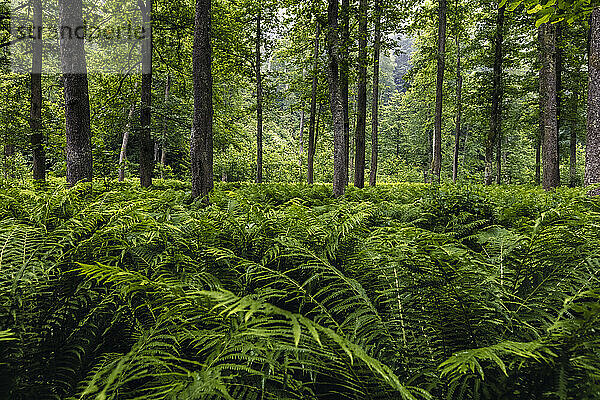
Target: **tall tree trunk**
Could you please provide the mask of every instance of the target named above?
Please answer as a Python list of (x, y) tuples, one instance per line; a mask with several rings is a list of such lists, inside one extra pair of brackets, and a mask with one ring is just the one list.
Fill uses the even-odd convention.
[(457, 82), (456, 103), (457, 101), (455, 120), (455, 138), (453, 160), (453, 168), (452, 172), (453, 176), (453, 182), (457, 181), (458, 174), (460, 141), (461, 129), (462, 107), (462, 89), (463, 81), (461, 65), (460, 40), (459, 32), (457, 26), (457, 31), (455, 39), (457, 51)]
[(372, 154), (371, 155), (371, 163), (369, 184), (373, 187), (376, 186), (376, 182), (378, 162), (378, 140), (379, 122), (378, 118), (379, 110), (379, 82), (381, 35), (381, 11), (380, 0), (375, 0), (374, 9), (375, 19), (373, 52), (374, 50), (373, 61), (373, 87), (372, 110), (372, 122), (371, 145)]
[(42, 88), (41, 76), (42, 68), (42, 5), (41, 0), (33, 0), (33, 16), (34, 20), (33, 35), (32, 70), (31, 75), (31, 107), (30, 114), (31, 142), (33, 158), (33, 179), (41, 181), (45, 180), (45, 153), (43, 145), (43, 133), (41, 128)]
[(438, 182), (440, 181), (441, 163), (441, 144), (442, 122), (443, 100), (443, 86), (445, 62), (446, 27), (446, 0), (439, 0), (438, 42), (437, 59), (436, 101), (435, 116), (434, 130), (432, 152), (433, 150), (432, 164), (431, 162), (433, 178)]
[(558, 132), (557, 109), (557, 90), (556, 71), (557, 67), (556, 50), (556, 24), (546, 23), (540, 26), (539, 31), (539, 36), (541, 48), (542, 66), (540, 73), (540, 84), (541, 116), (543, 125), (542, 146), (542, 160), (543, 176), (542, 181), (544, 189), (548, 190), (560, 186), (560, 181), (558, 157)]
[(493, 171), (494, 145), (500, 146), (501, 124), (502, 102), (502, 73), (503, 51), (503, 34), (505, 7), (500, 7), (498, 11), (496, 23), (496, 31), (494, 39), (494, 48), (495, 46), (493, 75), (492, 104), (490, 120), (490, 129), (486, 139), (485, 158), (485, 176), (484, 180), (486, 185), (490, 185), (493, 180)]
[[(167, 118), (166, 115), (163, 119), (163, 129), (161, 141), (160, 171), (160, 175), (161, 179), (164, 179), (164, 172), (166, 165), (166, 134), (167, 126), (166, 122)], [(167, 105), (169, 100), (171, 81), (171, 77), (168, 73), (165, 88), (165, 93), (164, 97), (165, 105)]]
[(496, 139), (496, 184), (501, 184), (502, 180), (502, 153), (503, 139), (503, 135), (501, 132)]
[[(575, 187), (578, 185), (577, 170), (577, 122), (576, 113), (574, 113), (571, 120), (570, 135), (570, 176), (569, 183), (570, 187)], [(577, 93), (575, 90), (573, 93), (574, 100), (574, 104), (577, 105)]]
[(359, 46), (358, 69), (357, 118), (355, 136), (355, 158), (354, 181), (355, 188), (364, 188), (365, 160), (365, 147), (366, 125), (367, 103), (367, 37), (368, 33), (367, 28), (367, 0), (360, 0), (359, 5)]
[(259, 6), (257, 17), (256, 30), (255, 51), (256, 61), (255, 59), (257, 100), (257, 160), (256, 183), (262, 183), (263, 179), (263, 102), (261, 66), (261, 11)]
[(194, 109), (191, 139), (191, 147), (192, 196), (196, 198), (201, 197), (207, 204), (209, 192), (213, 189), (213, 132), (212, 73), (211, 69), (212, 59), (211, 34), (211, 0), (196, 0), (193, 57), (193, 73)]
[(126, 152), (130, 133), (131, 127), (131, 123), (133, 116), (135, 108), (134, 104), (132, 104), (129, 111), (128, 118), (123, 134), (122, 143), (120, 152), (119, 161), (118, 178), (119, 182), (123, 182), (125, 178), (125, 172)]
[[(543, 130), (543, 124), (540, 124), (540, 131), (536, 138), (535, 145), (535, 183), (538, 187), (541, 183), (541, 146)], [(541, 116), (540, 119), (541, 122)]]
[(302, 159), (304, 151), (304, 143), (303, 136), (305, 121), (304, 101), (303, 100), (302, 107), (300, 117), (299, 138), (299, 155), (298, 164), (301, 168), (302, 164)]
[[(592, 12), (590, 23), (590, 35), (589, 58), (588, 103), (587, 126), (586, 157), (585, 174), (585, 185), (588, 186), (600, 183), (600, 7), (596, 7)], [(596, 190), (593, 194), (597, 195), (600, 194), (600, 190)]]
[(60, 38), (61, 69), (63, 74), (66, 144), (66, 181), (70, 187), (81, 181), (91, 181), (93, 172), (92, 167), (91, 133), (90, 124), (90, 112), (86, 61), (83, 38), (77, 34), (77, 28), (83, 26), (82, 9), (82, 0), (60, 0), (60, 25), (64, 34)]
[(140, 180), (140, 185), (145, 188), (152, 186), (152, 175), (154, 167), (154, 156), (153, 152), (154, 146), (151, 136), (151, 101), (152, 79), (152, 14), (153, 0), (138, 0), (138, 6), (141, 12), (145, 31), (145, 35), (142, 44), (142, 72), (141, 95), (140, 122), (140, 168), (139, 172)]
[(317, 102), (318, 76), (319, 64), (318, 66), (319, 52), (319, 47), (320, 25), (318, 19), (316, 22), (316, 28), (314, 48), (313, 75), (312, 81), (311, 100), (309, 123), (308, 153), (307, 156), (307, 180), (308, 184), (313, 184), (314, 180), (314, 165), (315, 143), (315, 128), (317, 109)]
[(345, 163), (344, 120), (344, 113), (340, 88), (339, 53), (338, 10), (338, 0), (328, 0), (328, 31), (327, 35), (328, 59), (328, 75), (331, 113), (333, 122), (334, 146), (333, 195), (338, 197), (344, 194), (347, 181), (347, 164)]
[(339, 50), (340, 80), (340, 88), (343, 110), (344, 136), (344, 163), (343, 172), (345, 181), (347, 186), (349, 178), (350, 156), (350, 129), (349, 106), (349, 81), (350, 59), (349, 51), (350, 45), (350, 0), (342, 0), (341, 7), (341, 49)]

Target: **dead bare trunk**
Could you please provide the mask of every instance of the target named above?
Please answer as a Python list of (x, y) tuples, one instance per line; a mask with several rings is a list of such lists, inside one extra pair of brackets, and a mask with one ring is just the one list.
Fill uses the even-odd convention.
[(131, 127), (131, 123), (135, 109), (134, 104), (132, 104), (128, 115), (128, 119), (123, 133), (122, 144), (120, 152), (119, 161), (118, 178), (119, 182), (123, 182), (125, 178), (125, 170), (126, 154), (127, 148)]

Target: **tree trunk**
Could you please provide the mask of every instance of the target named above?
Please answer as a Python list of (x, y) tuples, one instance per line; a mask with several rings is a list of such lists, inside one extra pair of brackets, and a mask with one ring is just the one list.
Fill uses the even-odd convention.
[(31, 141), (33, 160), (33, 180), (45, 181), (45, 153), (43, 145), (43, 133), (41, 128), (42, 88), (41, 76), (42, 68), (42, 5), (41, 0), (33, 0), (33, 16), (34, 20), (33, 35), (32, 63), (31, 82), (31, 106), (30, 115)]
[(443, 85), (445, 61), (446, 27), (446, 0), (439, 0), (438, 42), (437, 61), (436, 101), (433, 145), (432, 149), (433, 153), (432, 162), (432, 170), (433, 178), (438, 182), (440, 181), (441, 163), (441, 144), (442, 122), (443, 100)]
[(125, 178), (125, 171), (126, 153), (131, 127), (131, 123), (135, 109), (134, 104), (132, 104), (129, 111), (127, 123), (123, 133), (122, 144), (120, 152), (119, 161), (118, 178), (119, 182), (123, 182)]
[(462, 106), (462, 88), (463, 80), (461, 66), (460, 39), (457, 27), (456, 39), (455, 37), (457, 52), (457, 82), (456, 103), (457, 101), (455, 120), (455, 138), (453, 160), (453, 182), (456, 183), (458, 174), (460, 140), (461, 130)]
[(502, 72), (503, 50), (503, 35), (505, 7), (500, 7), (498, 11), (496, 23), (496, 31), (494, 39), (495, 52), (494, 57), (493, 77), (492, 104), (490, 122), (490, 130), (486, 139), (485, 164), (485, 184), (490, 185), (493, 180), (493, 169), (492, 165), (494, 156), (494, 145), (500, 146), (501, 124), (502, 102)]
[[(535, 183), (538, 187), (541, 183), (541, 140), (542, 142), (541, 136), (543, 132), (543, 124), (540, 124), (540, 133), (537, 135), (535, 145)], [(541, 116), (540, 119), (541, 121)]]
[[(589, 70), (588, 93), (587, 135), (586, 148), (585, 183), (586, 186), (592, 185), (600, 183), (600, 7), (596, 7), (592, 12), (590, 26)], [(596, 190), (593, 194), (597, 195), (600, 194), (600, 190)]]
[(302, 165), (302, 159), (304, 151), (304, 145), (303, 136), (305, 121), (304, 101), (303, 100), (302, 107), (300, 117), (299, 138), (299, 155), (298, 164), (300, 168)]
[(263, 110), (261, 64), (261, 17), (262, 17), (260, 8), (259, 8), (257, 17), (256, 30), (256, 38), (255, 42), (256, 54), (255, 66), (256, 72), (257, 108), (257, 160), (256, 183), (262, 183), (263, 179)]
[(367, 28), (367, 0), (360, 0), (359, 5), (359, 46), (358, 69), (357, 118), (355, 134), (355, 158), (354, 181), (354, 186), (360, 188), (364, 188), (365, 160), (365, 147), (366, 125), (367, 101), (367, 37), (368, 33)]
[(350, 129), (349, 106), (349, 77), (350, 57), (349, 53), (350, 43), (350, 0), (342, 0), (341, 7), (341, 49), (339, 50), (340, 80), (340, 89), (343, 111), (344, 135), (344, 165), (342, 173), (344, 174), (345, 183), (347, 186), (349, 178), (350, 156)]
[(376, 185), (377, 170), (378, 164), (378, 140), (379, 122), (378, 118), (379, 108), (379, 80), (380, 58), (381, 36), (381, 11), (380, 0), (375, 0), (374, 8), (375, 20), (375, 26), (373, 52), (374, 50), (373, 63), (373, 87), (372, 110), (372, 116), (371, 151), (372, 149), (371, 160), (370, 177), (369, 182), (370, 186), (375, 187)]
[(89, 98), (88, 89), (87, 70), (84, 46), (84, 41), (77, 33), (79, 27), (83, 27), (82, 8), (82, 0), (60, 0), (60, 25), (64, 35), (61, 35), (60, 43), (61, 63), (63, 78), (65, 106), (66, 158), (66, 182), (71, 187), (80, 181), (92, 181), (92, 159)]
[(207, 204), (209, 192), (213, 189), (213, 132), (212, 73), (211, 69), (212, 59), (211, 34), (211, 0), (196, 0), (193, 54), (193, 73), (194, 109), (190, 148), (191, 152), (192, 196), (196, 198), (201, 197)]
[(139, 174), (141, 187), (146, 188), (152, 186), (152, 175), (154, 167), (154, 157), (153, 153), (154, 145), (151, 136), (151, 101), (152, 77), (152, 0), (138, 0), (138, 5), (142, 14), (142, 18), (145, 31), (145, 35), (142, 42), (142, 72), (141, 95), (140, 122), (140, 167)]
[(318, 74), (319, 64), (318, 66), (319, 50), (320, 25), (317, 19), (316, 24), (316, 29), (314, 49), (313, 74), (311, 97), (311, 107), (309, 121), (309, 134), (308, 143), (307, 166), (307, 180), (308, 184), (313, 184), (314, 180), (314, 165), (315, 143), (315, 128), (317, 108), (317, 104)]
[[(161, 143), (160, 169), (160, 175), (161, 179), (164, 179), (164, 172), (166, 165), (166, 132), (167, 128), (166, 119), (166, 115), (163, 120), (163, 129)], [(167, 75), (167, 79), (165, 87), (165, 97), (164, 95), (165, 106), (167, 106), (170, 93), (171, 79), (170, 75)]]
[(572, 103), (574, 106), (574, 110), (572, 114), (570, 128), (570, 160), (569, 176), (570, 174), (569, 185), (571, 187), (575, 187), (578, 185), (577, 170), (577, 119), (578, 99), (578, 95), (577, 91), (572, 91)]
[(340, 88), (339, 59), (338, 6), (338, 0), (328, 0), (328, 25), (327, 42), (329, 59), (328, 62), (328, 75), (331, 113), (333, 122), (334, 146), (333, 195), (338, 197), (344, 194), (347, 181), (347, 165), (345, 162), (345, 146), (344, 137), (345, 133), (344, 120), (344, 113)]
[(558, 132), (557, 109), (557, 90), (556, 71), (557, 67), (556, 50), (556, 24), (546, 23), (540, 26), (539, 31), (539, 36), (541, 48), (542, 68), (540, 71), (540, 84), (541, 116), (543, 125), (542, 146), (542, 166), (543, 172), (542, 183), (545, 190), (549, 190), (560, 185), (560, 181), (558, 157)]

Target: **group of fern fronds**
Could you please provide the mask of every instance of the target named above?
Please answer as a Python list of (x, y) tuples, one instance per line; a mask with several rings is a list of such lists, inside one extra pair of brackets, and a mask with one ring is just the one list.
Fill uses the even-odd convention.
[(435, 186), (403, 184), (348, 191), (343, 199), (331, 199), (328, 186), (223, 184), (213, 192), (210, 206), (191, 201), (189, 188), (180, 182), (165, 182), (145, 191), (130, 183), (85, 184), (68, 190), (54, 183), (44, 188), (0, 186), (0, 399), (22, 400), (37, 399), (127, 400), (134, 399), (352, 399), (600, 399), (600, 202), (579, 190), (563, 189), (548, 194), (534, 187)]

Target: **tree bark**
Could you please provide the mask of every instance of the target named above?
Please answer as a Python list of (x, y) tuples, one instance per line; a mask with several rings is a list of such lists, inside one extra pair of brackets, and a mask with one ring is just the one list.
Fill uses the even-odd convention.
[(453, 171), (452, 169), (453, 182), (456, 182), (458, 177), (459, 157), (460, 139), (461, 131), (462, 105), (462, 90), (463, 80), (461, 67), (460, 38), (457, 26), (457, 31), (455, 39), (457, 51), (457, 82), (456, 103), (457, 101), (455, 120), (455, 138), (453, 160)]
[(337, 197), (344, 195), (347, 180), (347, 165), (345, 162), (345, 146), (344, 137), (345, 133), (344, 120), (344, 113), (340, 85), (339, 56), (338, 8), (338, 0), (328, 0), (328, 29), (327, 38), (328, 56), (328, 75), (331, 113), (333, 122), (334, 146), (333, 195)]
[(320, 26), (318, 19), (316, 22), (316, 28), (314, 48), (313, 74), (311, 96), (311, 105), (309, 121), (309, 134), (308, 143), (307, 166), (307, 180), (308, 184), (314, 184), (314, 165), (315, 143), (315, 128), (317, 108), (318, 71), (319, 46)]
[[(570, 187), (575, 187), (578, 185), (577, 168), (577, 121), (576, 112), (574, 112), (571, 119), (570, 136), (570, 169), (569, 167), (570, 176), (569, 183)], [(578, 100), (576, 90), (573, 93), (573, 105), (574, 103), (576, 108)]]
[(208, 196), (214, 185), (213, 180), (213, 132), (212, 73), (211, 69), (212, 59), (211, 34), (211, 0), (196, 0), (193, 54), (193, 73), (194, 109), (191, 139), (191, 147), (192, 196), (196, 198), (201, 197), (208, 204)]
[(494, 145), (500, 146), (501, 124), (502, 102), (502, 73), (503, 51), (503, 35), (505, 7), (500, 7), (498, 11), (496, 23), (496, 31), (494, 39), (495, 52), (494, 57), (493, 79), (492, 100), (492, 104), (490, 122), (490, 129), (486, 140), (485, 163), (485, 184), (490, 185), (493, 180), (493, 170), (492, 166), (494, 155)]
[(543, 172), (542, 183), (545, 190), (550, 190), (560, 185), (560, 181), (558, 157), (558, 132), (557, 109), (557, 89), (556, 72), (557, 68), (556, 37), (556, 24), (546, 23), (540, 26), (539, 31), (539, 37), (541, 46), (542, 68), (540, 72), (540, 84), (541, 116), (543, 125), (542, 146), (542, 164)]
[(83, 25), (82, 10), (82, 0), (60, 0), (60, 24), (62, 32), (60, 42), (61, 67), (63, 79), (65, 106), (66, 158), (66, 182), (71, 187), (80, 181), (92, 181), (92, 159), (89, 98), (86, 62), (83, 37), (79, 35), (80, 29)]
[(342, 173), (344, 178), (347, 186), (349, 178), (350, 154), (350, 130), (349, 107), (349, 80), (350, 58), (349, 52), (350, 42), (350, 0), (342, 0), (341, 7), (341, 48), (339, 51), (340, 57), (339, 61), (340, 69), (340, 89), (343, 111), (344, 135), (344, 165)]
[(439, 0), (438, 42), (437, 59), (436, 99), (435, 117), (433, 141), (432, 152), (433, 150), (432, 165), (432, 170), (433, 178), (438, 182), (440, 181), (441, 163), (441, 144), (442, 122), (443, 100), (443, 86), (445, 63), (446, 26), (446, 0)]
[[(541, 137), (543, 133), (543, 125), (544, 124), (540, 123), (540, 131), (536, 138), (535, 147), (535, 183), (538, 187), (541, 183), (541, 145), (542, 139)], [(541, 116), (540, 119), (541, 122)]]
[[(166, 165), (166, 132), (167, 128), (166, 119), (166, 115), (163, 120), (163, 129), (161, 142), (160, 169), (160, 175), (161, 179), (164, 179), (164, 172)], [(167, 106), (170, 93), (171, 80), (171, 76), (167, 74), (167, 80), (166, 80), (164, 101)]]
[(376, 187), (378, 160), (378, 140), (379, 122), (378, 118), (379, 110), (379, 82), (381, 35), (381, 11), (380, 0), (375, 0), (374, 9), (375, 19), (373, 52), (374, 50), (373, 61), (373, 87), (372, 110), (372, 122), (371, 145), (371, 163), (369, 184), (373, 187)]
[(303, 102), (300, 117), (299, 138), (299, 155), (298, 164), (301, 168), (302, 164), (302, 159), (304, 151), (304, 145), (303, 136), (305, 121), (304, 100)]
[(355, 134), (355, 158), (354, 181), (354, 186), (360, 188), (364, 188), (365, 160), (365, 148), (367, 101), (367, 47), (367, 0), (360, 0), (359, 5), (359, 46), (358, 69), (357, 118)]
[(261, 66), (261, 16), (260, 5), (257, 16), (256, 31), (256, 41), (255, 39), (256, 57), (255, 64), (257, 99), (257, 160), (256, 183), (262, 183), (263, 179), (263, 102)]
[[(587, 126), (586, 157), (585, 174), (585, 185), (588, 186), (600, 183), (600, 6), (593, 9), (590, 21), (590, 40), (589, 57), (588, 103)], [(600, 194), (600, 190), (596, 190), (592, 194), (596, 195)]]
[(139, 174), (141, 187), (146, 188), (152, 186), (152, 175), (154, 167), (154, 145), (151, 136), (151, 101), (152, 79), (152, 12), (153, 0), (138, 0), (138, 6), (141, 12), (145, 31), (145, 35), (142, 44), (142, 71), (141, 94), (140, 123), (140, 167)]
[(133, 117), (134, 111), (135, 109), (134, 104), (132, 104), (129, 111), (127, 123), (123, 133), (122, 143), (119, 158), (118, 181), (123, 182), (125, 178), (125, 171), (126, 153), (131, 127), (131, 121)]
[(31, 106), (30, 115), (31, 141), (33, 160), (33, 180), (45, 181), (45, 153), (43, 143), (44, 139), (41, 127), (42, 127), (42, 84), (41, 80), (42, 66), (42, 5), (41, 0), (33, 0), (33, 38), (32, 61), (31, 84)]

